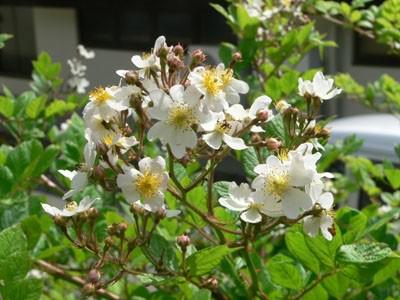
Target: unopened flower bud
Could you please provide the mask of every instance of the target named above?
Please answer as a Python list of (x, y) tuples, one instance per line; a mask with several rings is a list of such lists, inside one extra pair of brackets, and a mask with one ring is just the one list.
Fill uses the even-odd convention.
[(218, 286), (218, 280), (214, 277), (212, 277), (208, 279), (207, 278), (206, 285), (212, 289), (216, 289)]
[(257, 112), (257, 117), (260, 122), (265, 122), (267, 121), (269, 116), (269, 112), (266, 110), (261, 110)]
[(193, 51), (191, 55), (192, 57), (192, 61), (191, 65), (194, 66), (196, 66), (203, 63), (206, 59), (206, 55), (204, 54), (203, 50), (199, 49), (197, 49)]
[(99, 213), (97, 209), (93, 207), (91, 209), (90, 207), (87, 211), (87, 217), (91, 219), (94, 219), (98, 217)]
[(260, 143), (262, 140), (261, 136), (257, 133), (253, 133), (255, 134), (252, 134), (251, 138), (251, 142), (255, 144)]
[(134, 214), (142, 215), (145, 213), (145, 209), (142, 206), (135, 203), (132, 203), (130, 207), (130, 211)]
[(188, 235), (184, 234), (182, 235), (177, 237), (177, 243), (180, 247), (183, 250), (181, 251), (186, 251), (186, 248), (190, 245), (191, 241)]
[(94, 269), (90, 270), (90, 271), (87, 276), (87, 282), (96, 284), (100, 279), (101, 277), (101, 274), (98, 269)]
[(175, 55), (182, 59), (184, 56), (184, 48), (179, 44), (178, 44), (174, 46), (173, 51)]
[(281, 147), (282, 143), (276, 139), (274, 138), (270, 138), (266, 140), (266, 146), (269, 151), (275, 151), (279, 149)]
[(135, 85), (139, 82), (139, 76), (137, 72), (135, 71), (128, 71), (125, 75), (125, 80), (128, 84)]
[(128, 226), (126, 223), (119, 223), (116, 227), (116, 233), (118, 236), (122, 236), (124, 235), (126, 230), (127, 230)]
[(104, 168), (100, 166), (96, 166), (93, 170), (93, 174), (94, 178), (98, 179), (99, 180), (103, 180), (105, 178), (106, 174)]
[(173, 71), (178, 70), (184, 67), (184, 63), (182, 61), (178, 56), (174, 55), (168, 55), (167, 62), (168, 65), (170, 69), (170, 71)]
[(242, 54), (240, 52), (237, 52), (233, 53), (232, 57), (232, 61), (239, 62), (242, 60)]
[(58, 226), (62, 227), (66, 227), (64, 226), (66, 225), (68, 221), (67, 218), (63, 217), (59, 215), (55, 215), (53, 219), (54, 219), (54, 223)]
[(91, 283), (87, 283), (83, 286), (82, 291), (82, 293), (86, 295), (91, 295), (95, 293), (96, 292), (96, 288), (95, 284)]
[(167, 59), (166, 58), (169, 52), (169, 48), (165, 47), (161, 47), (157, 52), (156, 55), (160, 57), (161, 58)]
[(113, 225), (109, 225), (107, 228), (107, 234), (110, 236), (112, 236), (116, 234), (117, 233), (117, 229), (116, 224), (111, 224)]
[(165, 208), (160, 208), (155, 214), (156, 219), (159, 219), (160, 220), (166, 217), (167, 212)]
[(109, 236), (110, 237), (108, 237), (104, 240), (105, 246), (109, 248), (109, 247), (113, 246), (114, 242), (113, 238)]
[(291, 107), (291, 105), (284, 100), (280, 100), (276, 105), (276, 109), (279, 113), (283, 114), (287, 109)]

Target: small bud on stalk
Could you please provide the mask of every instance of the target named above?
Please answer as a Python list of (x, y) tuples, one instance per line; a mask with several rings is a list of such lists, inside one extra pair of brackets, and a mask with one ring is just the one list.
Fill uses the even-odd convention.
[(128, 84), (135, 85), (139, 82), (139, 76), (137, 72), (133, 71), (128, 71), (125, 75), (125, 80)]
[(270, 138), (266, 140), (266, 146), (269, 151), (275, 151), (279, 149), (282, 145), (282, 143), (278, 140), (274, 138)]
[(100, 280), (101, 276), (101, 274), (98, 269), (94, 269), (90, 270), (90, 271), (87, 276), (87, 282), (95, 284), (96, 283)]
[(141, 206), (135, 203), (133, 203), (132, 205), (131, 203), (130, 209), (131, 213), (139, 215), (144, 215), (145, 213), (145, 209)]
[(237, 52), (233, 53), (230, 64), (229, 63), (229, 68), (233, 68), (234, 66), (237, 62), (241, 62), (242, 60), (242, 56), (240, 52)]
[(83, 286), (82, 291), (82, 293), (86, 295), (92, 295), (96, 292), (96, 288), (95, 284), (91, 283), (87, 283)]
[(181, 251), (186, 251), (187, 247), (190, 245), (191, 241), (188, 235), (186, 234), (184, 234), (178, 237), (177, 238), (177, 243), (180, 247), (183, 250)]
[(192, 61), (190, 65), (190, 67), (191, 69), (197, 66), (198, 65), (202, 64), (206, 60), (206, 56), (203, 51), (204, 50), (198, 49), (197, 49), (193, 51), (191, 55), (192, 57)]
[(218, 281), (215, 277), (211, 277), (206, 280), (205, 285), (206, 286), (214, 290), (215, 289), (218, 287)]
[(267, 110), (260, 110), (257, 114), (257, 119), (261, 122), (266, 122), (268, 120), (269, 114)]
[(184, 47), (183, 49), (182, 45), (178, 44), (174, 46), (173, 50), (174, 54), (180, 58), (181, 59), (183, 59), (184, 55)]
[(289, 108), (292, 106), (284, 100), (280, 100), (276, 105), (276, 107), (275, 105), (277, 111), (282, 114)]

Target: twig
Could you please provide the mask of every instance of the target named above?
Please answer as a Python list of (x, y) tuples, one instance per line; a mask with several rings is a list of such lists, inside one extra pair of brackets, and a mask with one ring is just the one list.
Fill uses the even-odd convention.
[[(80, 277), (75, 275), (71, 275), (61, 268), (55, 265), (49, 263), (43, 260), (39, 260), (35, 261), (35, 263), (40, 269), (49, 274), (80, 286), (84, 286), (86, 282), (83, 278)], [(115, 300), (122, 300), (119, 296), (106, 290), (107, 289), (100, 288), (102, 289), (97, 289), (95, 292), (97, 295), (102, 296), (108, 299)]]

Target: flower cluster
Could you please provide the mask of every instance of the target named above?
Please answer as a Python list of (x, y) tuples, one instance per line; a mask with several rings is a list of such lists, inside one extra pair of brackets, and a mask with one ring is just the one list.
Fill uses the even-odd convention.
[(89, 51), (82, 45), (77, 45), (77, 56), (70, 59), (67, 62), (70, 69), (70, 77), (67, 81), (68, 86), (73, 89), (80, 94), (84, 94), (90, 83), (86, 78), (86, 74), (87, 66), (83, 64), (83, 60), (87, 60), (94, 59), (95, 55), (94, 51)]
[[(127, 200), (136, 207), (148, 212), (158, 213), (166, 211), (164, 197), (167, 190), (173, 192), (180, 185), (170, 172), (174, 162), (182, 163), (201, 158), (211, 159), (217, 161), (231, 149), (241, 151), (253, 145), (254, 138), (265, 133), (265, 125), (274, 118), (271, 99), (266, 95), (256, 98), (247, 110), (241, 103), (241, 96), (250, 91), (247, 83), (236, 78), (232, 67), (240, 58), (240, 54), (235, 54), (230, 65), (204, 66), (205, 56), (201, 50), (193, 51), (186, 66), (184, 50), (180, 45), (168, 46), (163, 35), (157, 39), (151, 52), (142, 56), (134, 55), (131, 60), (136, 70), (120, 70), (116, 72), (122, 79), (119, 85), (96, 88), (89, 93), (89, 101), (83, 112), (86, 129), (85, 161), (76, 171), (60, 170), (60, 173), (71, 180), (71, 190), (64, 195), (64, 200), (68, 200), (84, 189), (90, 181), (96, 182), (113, 191), (118, 188)], [(333, 195), (322, 191), (322, 178), (330, 175), (316, 172), (316, 164), (320, 156), (311, 143), (302, 143), (296, 149), (280, 148), (280, 142), (271, 139), (264, 143), (274, 154), (268, 156), (265, 163), (257, 165), (253, 170), (257, 175), (250, 186), (244, 183), (239, 186), (232, 182), (227, 196), (219, 199), (221, 205), (232, 210), (241, 212), (240, 216), (243, 221), (251, 223), (261, 222), (265, 217), (274, 218), (285, 217), (293, 221), (303, 215), (305, 230), (314, 236), (320, 226), (325, 237), (331, 238), (329, 231), (333, 223), (330, 211), (333, 204)], [(309, 95), (323, 101), (341, 92), (332, 88), (332, 81), (323, 77), (322, 73), (318, 73), (312, 82), (299, 80), (299, 94), (305, 97)], [(82, 212), (90, 207), (91, 201), (86, 199), (78, 205), (74, 202), (67, 203), (67, 209), (61, 210), (44, 205), (45, 212), (66, 217)], [(162, 157), (146, 154), (146, 142), (159, 141), (168, 154), (169, 164)], [(289, 104), (279, 110), (285, 119), (295, 114)], [(304, 126), (301, 131), (310, 130)], [(296, 119), (295, 126), (301, 123)], [(294, 133), (299, 135), (299, 128)]]

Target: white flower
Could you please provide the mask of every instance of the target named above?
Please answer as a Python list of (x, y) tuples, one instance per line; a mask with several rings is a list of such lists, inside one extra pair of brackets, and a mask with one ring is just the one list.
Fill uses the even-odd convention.
[(142, 77), (149, 77), (150, 71), (153, 70), (158, 70), (160, 66), (159, 58), (157, 55), (157, 53), (161, 48), (166, 47), (166, 41), (164, 36), (161, 36), (156, 39), (153, 50), (150, 54), (143, 54), (143, 56), (136, 55), (132, 56), (131, 60), (134, 65), (139, 69), (139, 75)]
[(311, 183), (316, 171), (306, 164), (305, 160), (295, 155), (291, 161), (282, 161), (277, 157), (272, 155), (267, 158), (266, 164), (261, 164), (255, 167), (254, 171), (259, 174), (252, 183), (252, 187), (256, 190), (254, 197), (257, 199), (263, 199), (266, 203), (266, 214), (270, 216), (275, 217), (284, 215), (291, 219), (295, 219), (304, 212), (312, 207), (312, 199), (300, 188), (303, 188)]
[(75, 76), (84, 76), (86, 72), (87, 69), (86, 65), (82, 64), (82, 62), (76, 58), (72, 58), (72, 59), (67, 60), (68, 66), (69, 64), (71, 74)]
[(242, 138), (234, 137), (233, 136), (238, 130), (241, 126), (240, 122), (234, 121), (227, 121), (223, 112), (217, 114), (213, 114), (211, 121), (206, 123), (202, 123), (201, 126), (207, 133), (203, 134), (202, 138), (208, 146), (216, 150), (220, 148), (223, 141), (231, 148), (235, 150), (242, 150), (248, 148)]
[(196, 68), (189, 74), (188, 79), (190, 80), (191, 84), (195, 86), (204, 96), (203, 100), (207, 108), (215, 112), (220, 112), (229, 107), (226, 97), (223, 87), (222, 81), (219, 73), (216, 68), (207, 69), (201, 66)]
[(303, 81), (303, 79), (299, 77), (298, 84), (298, 88), (300, 96), (305, 96), (310, 95), (308, 96), (319, 98), (321, 102), (324, 100), (328, 100), (332, 98), (341, 93), (342, 89), (334, 88), (333, 87), (334, 80), (330, 78), (326, 79), (323, 74), (323, 73), (319, 71), (314, 76), (313, 81), (307, 80)]
[(67, 82), (70, 87), (77, 90), (76, 91), (77, 93), (82, 94), (86, 93), (86, 89), (89, 87), (90, 83), (86, 78), (82, 77), (75, 77), (77, 76), (70, 78)]
[(90, 102), (86, 106), (83, 113), (84, 118), (90, 118), (94, 115), (98, 114), (103, 120), (108, 121), (115, 116), (117, 112), (120, 112), (129, 109), (129, 102), (132, 95), (140, 92), (140, 88), (130, 85), (125, 86), (121, 87), (116, 86), (104, 88), (100, 87), (95, 89), (89, 94), (89, 98)]
[(159, 156), (154, 159), (147, 157), (144, 158), (139, 161), (139, 170), (132, 168), (124, 168), (124, 174), (119, 174), (117, 178), (117, 184), (121, 189), (127, 200), (142, 206), (145, 209), (152, 212), (155, 212), (164, 207), (164, 193), (167, 188), (168, 180), (168, 174), (165, 170), (165, 160)]
[[(239, 121), (243, 128), (256, 118), (258, 113), (263, 112), (267, 115), (267, 121), (270, 121), (273, 117), (273, 112), (269, 108), (270, 103), (271, 105), (272, 100), (267, 96), (261, 96), (256, 98), (250, 108), (246, 110), (241, 104), (235, 104), (229, 107), (226, 111), (235, 121)], [(252, 132), (264, 132), (264, 130), (261, 126), (253, 125), (250, 130)]]
[(120, 133), (117, 133), (113, 131), (107, 135), (103, 137), (102, 142), (109, 148), (113, 148), (114, 146), (119, 149), (119, 151), (123, 154), (127, 152), (130, 148), (138, 144), (139, 143), (134, 135), (129, 137), (124, 136)]
[(64, 170), (58, 170), (60, 174), (72, 181), (71, 182), (71, 190), (64, 194), (63, 200), (67, 199), (75, 195), (79, 192), (83, 190), (86, 186), (88, 182), (88, 172), (93, 168), (96, 156), (95, 146), (94, 142), (90, 139), (90, 130), (86, 129), (85, 136), (87, 140), (87, 143), (84, 148), (84, 155), (85, 163), (83, 167), (82, 166), (82, 171), (78, 171), (72, 170), (74, 171)]
[(252, 196), (253, 193), (248, 184), (243, 183), (238, 186), (234, 181), (229, 185), (228, 196), (226, 197), (222, 197), (218, 200), (221, 205), (231, 210), (241, 212), (240, 217), (243, 221), (250, 223), (258, 223), (262, 220), (262, 216), (259, 212), (264, 213), (265, 206), (263, 201), (255, 200)]
[(168, 144), (171, 148), (173, 155), (178, 158), (182, 158), (186, 152), (186, 148), (190, 149), (195, 147), (197, 143), (197, 136), (192, 127), (205, 119), (205, 115), (200, 110), (200, 99), (201, 95), (194, 86), (190, 86), (185, 90), (182, 85), (176, 85), (170, 88), (169, 95), (161, 90), (156, 90), (149, 94), (153, 102), (153, 106), (149, 108), (149, 114), (153, 119), (160, 120), (149, 129), (148, 138), (152, 140), (159, 138), (164, 145)]
[(321, 209), (318, 215), (314, 215), (308, 216), (304, 218), (304, 230), (309, 236), (315, 237), (320, 229), (323, 236), (328, 240), (332, 240), (332, 235), (330, 229), (333, 225), (332, 210), (332, 206), (334, 201), (332, 193), (328, 192), (323, 192), (323, 184), (312, 184), (308, 190), (308, 192), (312, 200), (315, 207)]
[(94, 51), (90, 51), (86, 49), (83, 45), (78, 45), (77, 48), (79, 55), (86, 59), (93, 59), (95, 57), (95, 53)]
[(63, 209), (62, 210), (56, 207), (43, 203), (41, 204), (44, 211), (50, 215), (55, 217), (58, 216), (66, 217), (70, 217), (83, 212), (87, 211), (97, 199), (90, 199), (89, 197), (85, 197), (80, 201), (79, 205), (74, 201), (67, 203)]
[(240, 102), (240, 98), (239, 94), (247, 94), (249, 90), (249, 87), (247, 83), (241, 80), (239, 80), (233, 77), (233, 70), (230, 68), (225, 69), (224, 63), (220, 63), (216, 68), (216, 70), (220, 78), (222, 86), (222, 90), (224, 91), (226, 99), (229, 104), (236, 104)]

